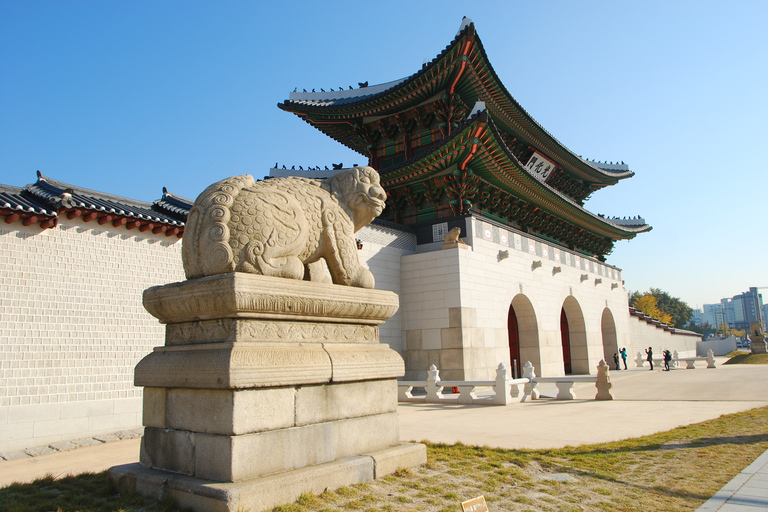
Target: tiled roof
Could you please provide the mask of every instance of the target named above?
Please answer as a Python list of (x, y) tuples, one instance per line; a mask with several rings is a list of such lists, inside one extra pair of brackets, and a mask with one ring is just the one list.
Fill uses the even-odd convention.
[[(294, 92), (289, 95), (289, 99), (277, 105), (281, 109), (295, 113), (308, 123), (350, 148), (364, 155), (366, 144), (354, 131), (353, 123), (329, 122), (329, 119), (353, 121), (362, 117), (390, 115), (423, 101), (445, 87), (453, 79), (453, 85), (474, 95), (480, 87), (494, 104), (494, 116), (500, 116), (499, 121), (509, 127), (560, 163), (576, 176), (592, 184), (596, 189), (635, 175), (626, 165), (605, 165), (579, 157), (561, 143), (531, 116), (511, 95), (500, 80), (492, 66), (471, 20), (465, 18), (455, 38), (431, 61), (423, 65), (419, 71), (407, 77), (383, 84), (352, 90), (328, 92)], [(470, 80), (459, 71), (457, 76), (453, 71), (455, 66), (463, 70), (465, 60), (476, 67), (475, 71), (488, 79)], [(465, 52), (473, 53), (475, 49), (479, 58), (474, 60)]]
[(40, 203), (33, 197), (28, 197), (23, 188), (7, 185), (0, 184), (0, 208), (7, 210), (15, 210), (15, 211), (52, 216), (56, 215), (55, 210), (49, 210)]
[(22, 188), (5, 185), (0, 185), (0, 213), (6, 216), (6, 224), (20, 219), (19, 215), (13, 216), (11, 210), (27, 212), (26, 219), (32, 214), (45, 215), (47, 220), (54, 219), (41, 227), (54, 227), (58, 217), (65, 214), (70, 220), (81, 215), (86, 222), (97, 219), (101, 225), (111, 221), (114, 227), (124, 226), (128, 229), (139, 228), (141, 232), (152, 228), (154, 234), (163, 233), (169, 236), (182, 236), (187, 215), (192, 206), (192, 201), (172, 194), (163, 189), (163, 196), (152, 203), (140, 201), (79, 187), (44, 176), (38, 171), (36, 182)]

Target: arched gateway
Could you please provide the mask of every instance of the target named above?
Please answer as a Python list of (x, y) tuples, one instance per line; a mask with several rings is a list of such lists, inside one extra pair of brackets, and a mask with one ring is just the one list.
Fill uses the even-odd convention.
[(589, 374), (589, 368), (587, 344), (586, 327), (581, 307), (578, 302), (574, 297), (570, 296), (565, 299), (561, 310), (560, 323), (561, 340), (563, 351), (563, 358), (564, 372), (567, 374)]
[(611, 366), (613, 362), (613, 354), (618, 354), (618, 349), (616, 327), (613, 315), (609, 309), (605, 308), (603, 311), (601, 321), (601, 330), (604, 356), (604, 360)]
[(515, 374), (521, 377), (523, 364), (528, 360), (536, 367), (540, 367), (540, 359), (538, 325), (532, 304), (525, 295), (519, 294), (513, 299), (508, 312), (508, 333), (510, 356), (510, 367)]

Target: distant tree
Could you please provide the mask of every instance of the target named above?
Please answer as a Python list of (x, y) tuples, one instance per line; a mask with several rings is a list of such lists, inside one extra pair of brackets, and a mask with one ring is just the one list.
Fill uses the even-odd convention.
[(684, 302), (678, 298), (673, 297), (663, 290), (656, 288), (651, 288), (648, 292), (642, 293), (636, 291), (631, 294), (630, 301), (631, 306), (642, 311), (646, 314), (671, 326), (688, 326), (693, 315), (693, 310)]
[(641, 296), (636, 300), (634, 302), (633, 307), (640, 310), (645, 314), (663, 323), (671, 325), (671, 321), (672, 317), (658, 308), (657, 300), (652, 294), (646, 294)]
[(660, 310), (671, 315), (672, 320), (670, 325), (677, 326), (683, 326), (687, 325), (693, 316), (693, 310), (684, 302), (681, 299), (671, 296), (666, 292), (657, 288), (651, 288), (650, 292), (657, 300), (657, 304)]

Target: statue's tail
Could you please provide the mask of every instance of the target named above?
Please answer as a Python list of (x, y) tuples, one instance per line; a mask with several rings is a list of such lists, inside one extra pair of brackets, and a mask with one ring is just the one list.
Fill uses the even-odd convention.
[(229, 232), (230, 208), (242, 188), (253, 186), (255, 182), (251, 175), (242, 175), (225, 179), (209, 186), (196, 200), (188, 216), (182, 241), (182, 256), (186, 278), (190, 279), (232, 272), (235, 268), (234, 255), (229, 243)]

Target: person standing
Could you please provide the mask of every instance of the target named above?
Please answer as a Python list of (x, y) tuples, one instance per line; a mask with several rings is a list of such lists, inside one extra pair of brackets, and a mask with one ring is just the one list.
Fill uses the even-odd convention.
[(627, 352), (625, 347), (620, 349), (620, 354), (623, 362), (624, 370), (627, 370)]
[(669, 364), (671, 361), (672, 356), (670, 351), (665, 349), (663, 353), (664, 357), (664, 365), (665, 371), (670, 371), (670, 366)]
[(615, 368), (618, 372), (620, 370), (619, 359), (617, 353), (614, 353), (613, 358), (615, 366)]
[(646, 355), (647, 353), (647, 358), (646, 358), (650, 365), (650, 369), (652, 372), (653, 368), (653, 354), (652, 347), (647, 347), (649, 348), (645, 350)]

